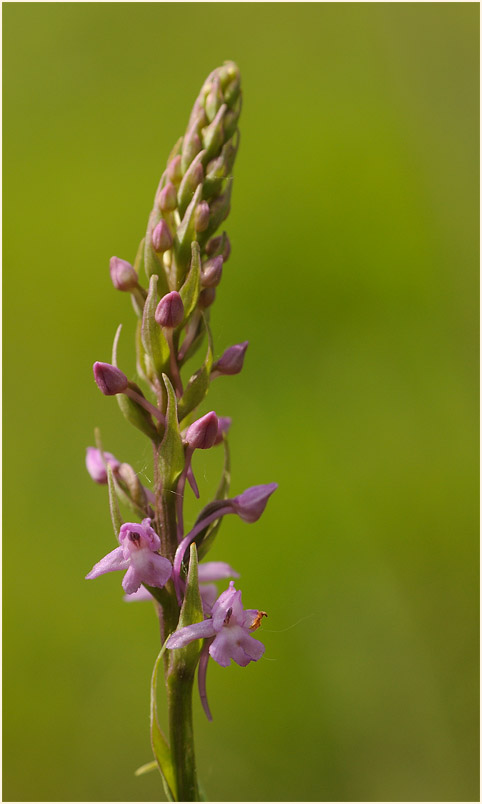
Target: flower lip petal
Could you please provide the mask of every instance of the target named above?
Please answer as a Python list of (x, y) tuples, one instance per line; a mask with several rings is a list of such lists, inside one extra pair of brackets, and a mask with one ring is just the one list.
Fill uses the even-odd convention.
[(183, 647), (191, 642), (195, 640), (214, 636), (215, 633), (212, 620), (208, 619), (197, 623), (186, 626), (179, 629), (172, 634), (167, 641), (166, 646), (169, 649), (174, 649)]
[(98, 577), (103, 574), (114, 571), (127, 569), (129, 565), (129, 561), (123, 555), (123, 547), (117, 547), (106, 555), (98, 562), (94, 566), (90, 572), (86, 575), (86, 579), (92, 579)]

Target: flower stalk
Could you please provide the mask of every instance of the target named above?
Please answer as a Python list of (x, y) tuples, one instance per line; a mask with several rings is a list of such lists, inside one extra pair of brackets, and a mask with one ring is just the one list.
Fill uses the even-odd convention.
[[(94, 378), (103, 395), (116, 397), (123, 416), (152, 442), (153, 488), (144, 487), (132, 466), (104, 451), (98, 434), (95, 447), (88, 447), (86, 466), (95, 483), (108, 486), (110, 510), (117, 546), (100, 559), (86, 576), (88, 580), (113, 571), (122, 571), (125, 600), (153, 600), (160, 625), (162, 648), (155, 664), (151, 687), (151, 744), (168, 799), (179, 801), (201, 800), (196, 770), (191, 696), (197, 671), (200, 698), (207, 717), (213, 719), (207, 698), (206, 679), (209, 657), (225, 668), (234, 660), (240, 667), (261, 659), (265, 646), (252, 636), (266, 613), (244, 608), (233, 580), (220, 595), (215, 582), (240, 577), (225, 561), (197, 563), (206, 556), (227, 514), (235, 514), (248, 523), (257, 522), (277, 484), (254, 486), (235, 496), (229, 496), (230, 467), (227, 437), (231, 420), (212, 411), (202, 416), (196, 413), (216, 377), (241, 373), (248, 341), (230, 347), (216, 358), (209, 324), (217, 289), (224, 275), (231, 248), (226, 232), (216, 233), (230, 211), (233, 181), (232, 172), (239, 143), (238, 121), (241, 108), (240, 70), (230, 61), (209, 74), (195, 103), (186, 130), (171, 153), (158, 186), (145, 237), (141, 240), (134, 263), (112, 256), (109, 268), (114, 289), (130, 294), (137, 319), (136, 348), (137, 381), (128, 378), (117, 366), (118, 329), (114, 342), (112, 363), (95, 362)], [(185, 533), (183, 511), (185, 494), (191, 490), (200, 497), (192, 465), (193, 452), (197, 450), (218, 449), (225, 454), (220, 484), (214, 499), (203, 506), (193, 527)], [(157, 717), (158, 671), (162, 657), (164, 665), (169, 724), (166, 738)], [(204, 346), (200, 367), (190, 376), (185, 374), (185, 362)], [(121, 512), (127, 509), (135, 521), (125, 521)]]

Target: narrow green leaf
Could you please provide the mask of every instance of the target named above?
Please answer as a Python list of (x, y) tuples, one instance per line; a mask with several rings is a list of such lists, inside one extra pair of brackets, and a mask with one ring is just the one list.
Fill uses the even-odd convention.
[(109, 493), (109, 502), (111, 518), (115, 536), (117, 540), (121, 525), (123, 524), (120, 512), (118, 502), (114, 478), (111, 466), (107, 464), (108, 491)]
[(233, 178), (231, 176), (227, 178), (223, 194), (214, 199), (210, 205), (210, 217), (209, 224), (206, 230), (200, 234), (198, 239), (202, 247), (214, 233), (229, 214), (231, 198)]
[(179, 618), (178, 629), (195, 623), (200, 622), (204, 619), (202, 603), (199, 590), (198, 573), (198, 559), (196, 546), (193, 542), (190, 547), (190, 559), (185, 591), (184, 598)]
[(208, 336), (208, 346), (205, 361), (203, 365), (190, 379), (179, 402), (178, 408), (179, 416), (180, 422), (196, 407), (200, 404), (206, 394), (209, 387), (210, 375), (213, 359), (213, 348), (211, 332), (205, 318), (203, 318)]
[(153, 671), (151, 682), (150, 715), (151, 737), (151, 745), (164, 785), (164, 790), (169, 801), (176, 801), (176, 784), (170, 749), (166, 739), (159, 725), (157, 710), (157, 681), (159, 665), (166, 648), (166, 640), (156, 660)]
[[(206, 331), (205, 321), (201, 312), (198, 308), (193, 315), (185, 332), (190, 332), (191, 327), (195, 327), (195, 335), (191, 344), (184, 355), (180, 365), (183, 366), (197, 351), (203, 342)], [(203, 313), (207, 321), (209, 321), (209, 309)]]
[[(178, 629), (188, 625), (200, 622), (204, 619), (202, 604), (199, 588), (198, 575), (198, 562), (196, 545), (192, 544), (190, 548), (190, 559), (188, 572), (186, 582), (186, 587), (178, 625)], [(178, 663), (182, 665), (184, 674), (190, 673), (194, 674), (199, 658), (200, 652), (202, 645), (202, 639), (191, 642), (183, 648), (173, 651), (173, 660), (174, 666)]]
[(177, 480), (183, 469), (185, 461), (184, 452), (184, 448), (180, 432), (177, 411), (177, 402), (174, 390), (168, 376), (164, 374), (162, 376), (167, 393), (167, 402), (165, 432), (159, 451), (159, 465), (164, 491), (169, 491), (173, 489)]
[(201, 256), (199, 244), (194, 240), (191, 244), (191, 265), (186, 279), (179, 292), (184, 306), (184, 315), (183, 324), (185, 324), (196, 307), (199, 298), (201, 282), (200, 276), (201, 270)]
[[(155, 313), (158, 302), (158, 295), (157, 291), (158, 279), (158, 275), (151, 275), (149, 283), (149, 291), (144, 306), (141, 331), (141, 338), (144, 349), (147, 356), (150, 360), (157, 376), (160, 378), (169, 361), (169, 348), (161, 329), (155, 319)], [(149, 376), (148, 366), (146, 360), (146, 372)]]

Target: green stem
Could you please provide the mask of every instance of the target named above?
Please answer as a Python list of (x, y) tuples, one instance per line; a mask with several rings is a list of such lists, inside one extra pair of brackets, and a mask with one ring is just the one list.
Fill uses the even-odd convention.
[(168, 705), (171, 755), (176, 776), (177, 793), (179, 801), (200, 801), (197, 781), (192, 720), (192, 693), (194, 677), (194, 673), (187, 673), (180, 663), (175, 662), (170, 670), (167, 681), (168, 693)]
[[(192, 695), (195, 670), (187, 669), (184, 660), (180, 658), (177, 651), (166, 651), (164, 657), (167, 694), (168, 702), (169, 738), (172, 762), (176, 779), (177, 801), (200, 801), (197, 781), (194, 748), (194, 741), (192, 717)], [(173, 561), (177, 543), (176, 495), (171, 493), (163, 493), (161, 499), (161, 511), (164, 554)], [(162, 606), (162, 640), (177, 629), (180, 612), (172, 580), (155, 596)]]

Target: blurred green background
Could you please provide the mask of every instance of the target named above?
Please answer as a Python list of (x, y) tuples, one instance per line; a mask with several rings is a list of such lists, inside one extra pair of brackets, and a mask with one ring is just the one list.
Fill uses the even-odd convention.
[[(93, 360), (109, 360), (114, 329), (124, 323), (119, 355), (123, 369), (134, 374), (130, 299), (111, 287), (107, 263), (113, 254), (133, 260), (168, 153), (185, 128), (192, 104), (207, 73), (226, 59), (237, 60), (243, 75), (244, 104), (229, 231), (234, 248), (211, 316), (217, 357), (230, 343), (251, 340), (243, 374), (216, 382), (204, 408), (232, 417), (233, 492), (275, 479), (280, 485), (261, 521), (249, 527), (233, 518), (224, 524), (211, 557), (227, 560), (241, 572), (244, 604), (270, 612), (259, 635), (266, 646), (265, 659), (246, 668), (209, 666), (208, 689), (215, 722), (208, 723), (195, 700), (198, 765), (210, 800), (478, 800), (478, 4), (18, 4), (6, 3), (4, 10), (4, 721), (4, 800), (162, 800), (159, 776), (133, 777), (133, 770), (151, 759), (148, 729), (149, 679), (158, 646), (158, 629), (149, 604), (123, 604), (118, 573), (86, 584), (84, 574), (114, 545), (104, 488), (93, 485), (84, 468), (84, 450), (100, 425), (106, 448), (150, 479), (150, 452), (145, 438), (125, 423), (114, 400), (102, 398), (92, 379)], [(218, 478), (220, 453), (196, 462), (204, 499)]]

